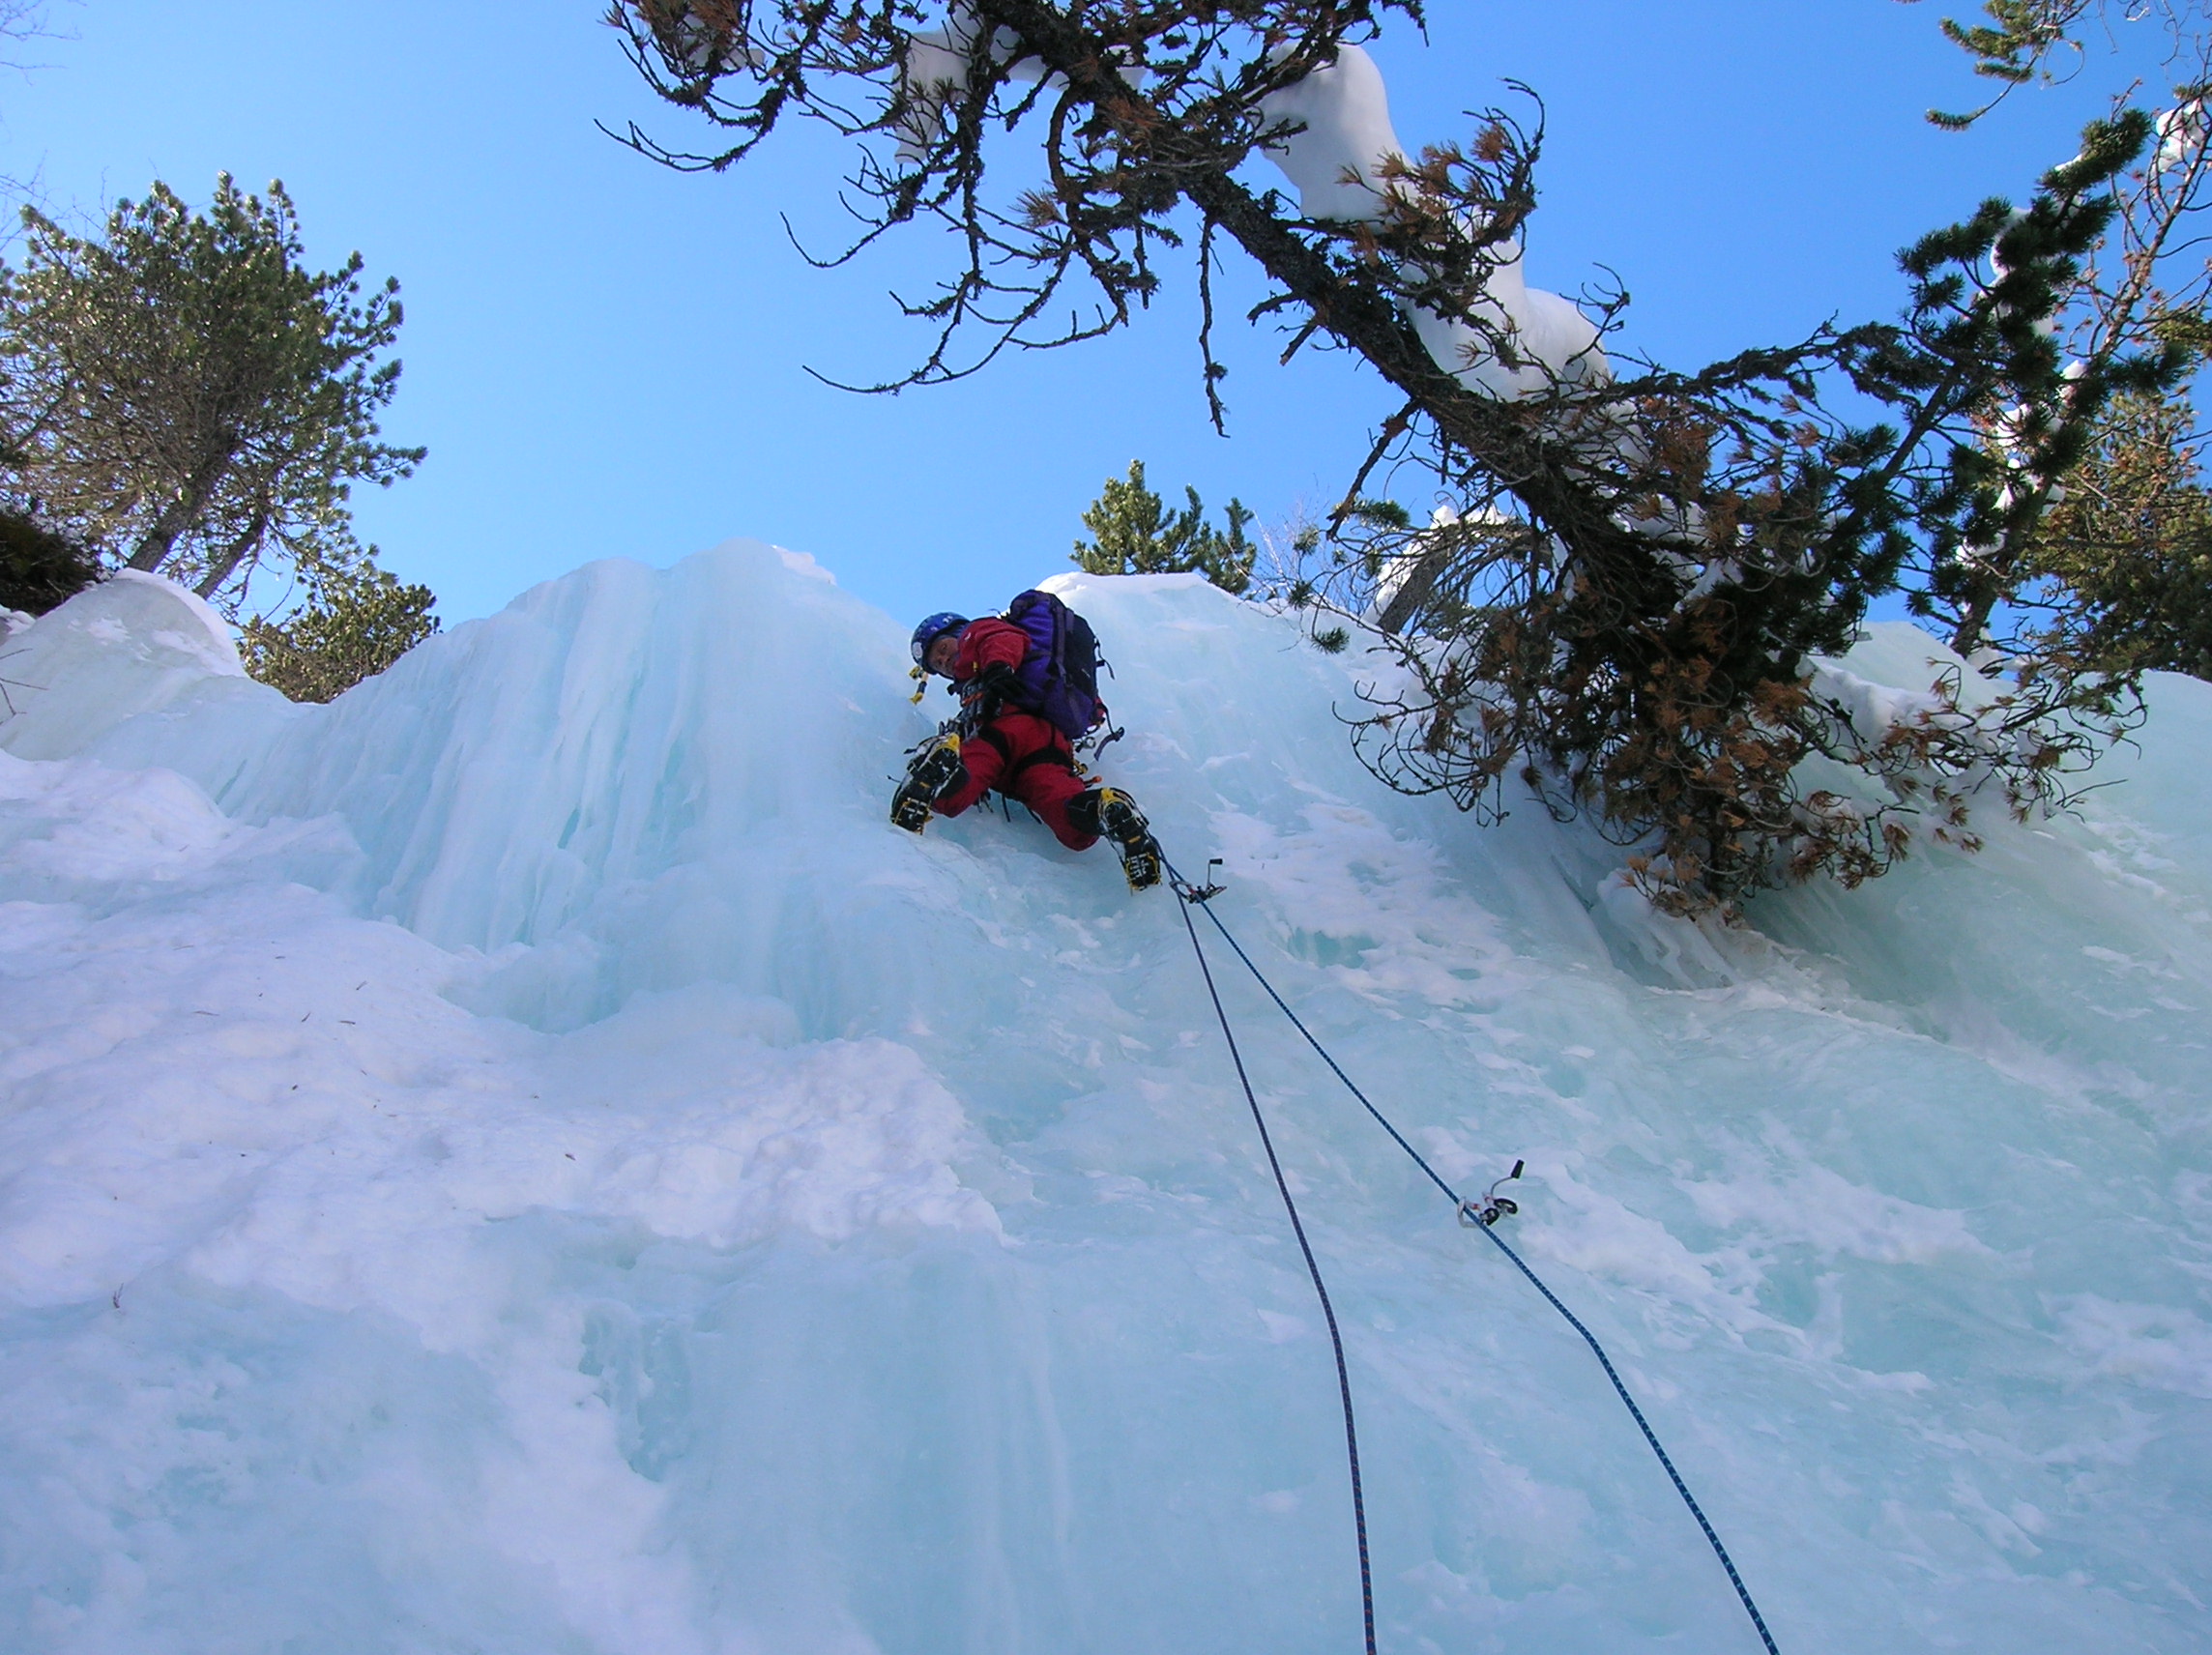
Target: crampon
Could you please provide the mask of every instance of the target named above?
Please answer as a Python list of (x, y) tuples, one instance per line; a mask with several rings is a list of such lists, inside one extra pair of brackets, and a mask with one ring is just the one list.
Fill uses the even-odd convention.
[(943, 731), (924, 743), (914, 753), (905, 777), (894, 793), (889, 811), (890, 822), (901, 828), (920, 835), (930, 820), (933, 802), (950, 790), (965, 772), (960, 754), (961, 739), (955, 732)]
[(1095, 792), (1095, 816), (1100, 835), (1114, 842), (1121, 856), (1124, 875), (1132, 891), (1141, 891), (1159, 884), (1163, 876), (1162, 853), (1144, 816), (1127, 795), (1113, 787), (1099, 787)]

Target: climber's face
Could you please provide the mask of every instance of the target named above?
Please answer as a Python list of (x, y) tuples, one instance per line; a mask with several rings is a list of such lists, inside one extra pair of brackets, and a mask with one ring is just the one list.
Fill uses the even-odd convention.
[(925, 653), (925, 664), (930, 672), (948, 678), (952, 677), (952, 667), (958, 652), (958, 633), (948, 632), (932, 641)]

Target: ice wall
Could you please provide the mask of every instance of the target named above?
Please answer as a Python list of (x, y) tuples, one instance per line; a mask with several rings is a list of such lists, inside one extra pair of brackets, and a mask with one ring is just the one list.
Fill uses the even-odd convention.
[[(791, 555), (742, 542), (663, 570), (598, 563), (445, 636), (327, 709), (295, 709), (211, 660), (187, 672), (148, 640), (194, 636), (166, 589), (100, 589), (0, 645), (0, 675), (28, 682), (0, 753), (0, 1645), (31, 1651), (1238, 1651), (1356, 1650), (1357, 1610), (1329, 1352), (1166, 891), (1132, 899), (1103, 852), (1072, 857), (1033, 823), (975, 813), (914, 841), (881, 820), (888, 776), (929, 715), (906, 706), (904, 631)], [(2212, 1582), (2212, 1165), (2204, 1057), (2212, 920), (2212, 689), (2162, 679), (2151, 729), (2075, 819), (1993, 830), (1979, 858), (1935, 852), (1866, 889), (1773, 899), (1732, 938), (1650, 919), (1612, 883), (1605, 848), (1526, 807), (1497, 829), (1378, 789), (1352, 761), (1335, 716), (1356, 673), (1192, 577), (1063, 578), (1115, 662), (1113, 776), (1139, 793), (1179, 860), (1226, 857), (1222, 915), (1353, 1071), (1455, 1178), (1528, 1159), (1521, 1245), (1612, 1347), (1790, 1651), (2204, 1647)], [(1384, 1648), (1562, 1652), (1757, 1647), (1716, 1566), (1577, 1340), (1420, 1182), (1231, 973), (1223, 977), (1345, 1322), (1361, 1419)], [(1929, 651), (1900, 627), (1853, 655), (1869, 682), (1909, 684)]]

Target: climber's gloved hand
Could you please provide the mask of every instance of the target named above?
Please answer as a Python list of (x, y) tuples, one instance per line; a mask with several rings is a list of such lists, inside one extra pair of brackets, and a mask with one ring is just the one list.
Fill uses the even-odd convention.
[(1004, 663), (992, 663), (981, 670), (973, 682), (974, 694), (969, 700), (978, 721), (987, 721), (996, 716), (1012, 698), (1017, 680), (1014, 670)]

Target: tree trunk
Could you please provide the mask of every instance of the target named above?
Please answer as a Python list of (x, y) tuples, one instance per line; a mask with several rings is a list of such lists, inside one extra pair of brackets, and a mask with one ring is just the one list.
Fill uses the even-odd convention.
[(1377, 617), (1376, 624), (1386, 634), (1400, 634), (1415, 620), (1434, 592), (1436, 581), (1466, 544), (1449, 537), (1441, 537), (1414, 557), (1413, 565), (1405, 574)]
[(254, 519), (246, 531), (233, 539), (195, 590), (196, 595), (205, 599), (210, 599), (246, 557), (256, 551), (268, 525), (269, 505), (264, 501), (257, 508)]
[(170, 555), (177, 540), (196, 527), (211, 495), (231, 463), (233, 455), (227, 448), (206, 456), (160, 513), (127, 562), (128, 568), (156, 573)]
[(1986, 586), (1967, 604), (1950, 641), (1953, 651), (1963, 656), (1970, 656), (1981, 645), (1989, 620), (1994, 608), (1995, 596), (1993, 589)]

